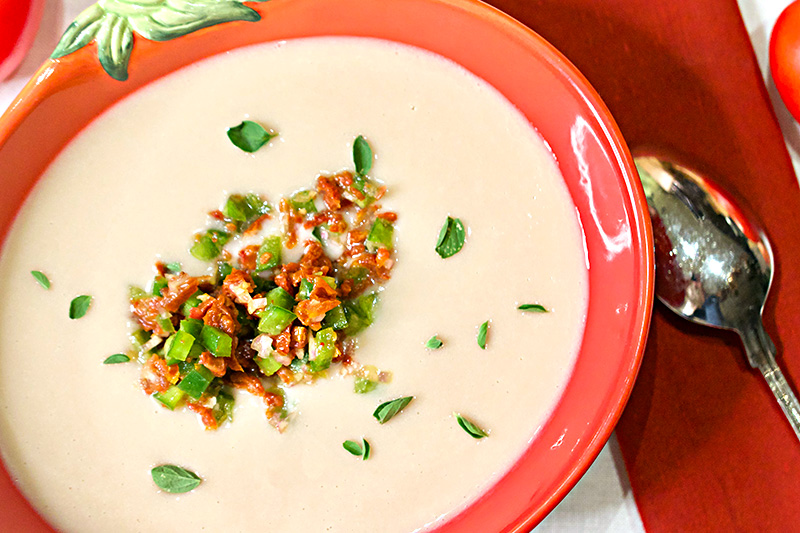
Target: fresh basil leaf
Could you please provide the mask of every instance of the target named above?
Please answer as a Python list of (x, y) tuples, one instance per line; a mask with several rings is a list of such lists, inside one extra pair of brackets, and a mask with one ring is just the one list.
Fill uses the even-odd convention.
[(361, 445), (355, 441), (347, 440), (343, 443), (343, 448), (351, 454), (355, 456), (362, 456), (364, 452)]
[(425, 344), (426, 348), (433, 350), (439, 349), (443, 344), (443, 342), (435, 335), (429, 339)]
[(366, 460), (368, 459), (370, 455), (371, 447), (367, 440), (363, 438), (362, 437), (363, 449), (362, 459)]
[(92, 301), (92, 297), (88, 295), (82, 295), (76, 297), (71, 301), (69, 311), (69, 315), (70, 319), (77, 319), (81, 318), (85, 315), (88, 310), (90, 306)]
[(175, 465), (166, 464), (155, 467), (151, 470), (152, 478), (156, 485), (162, 490), (169, 493), (178, 494), (188, 492), (199, 486), (202, 481), (200, 477), (195, 473)]
[(476, 439), (480, 439), (488, 436), (488, 433), (478, 426), (458, 413), (452, 413), (456, 418), (457, 422), (461, 428), (465, 431), (471, 436)]
[(387, 422), (397, 414), (413, 400), (414, 396), (408, 396), (381, 403), (373, 413), (373, 415), (381, 425)]
[(255, 152), (277, 135), (269, 132), (262, 126), (254, 121), (245, 120), (239, 125), (232, 127), (227, 130), (227, 134), (232, 143), (243, 151), (250, 153)]
[(461, 250), (464, 244), (466, 237), (465, 227), (460, 219), (448, 216), (440, 232), (435, 249), (438, 254), (443, 258), (447, 258), (452, 256)]
[(489, 321), (487, 320), (479, 326), (477, 338), (477, 342), (481, 349), (485, 349), (486, 348), (488, 329), (489, 325)]
[(38, 283), (45, 289), (48, 289), (52, 286), (47, 276), (43, 273), (39, 271), (31, 271), (31, 274)]
[(103, 364), (115, 364), (129, 362), (131, 358), (125, 354), (119, 353), (110, 356), (103, 361)]
[(356, 139), (353, 146), (353, 157), (357, 174), (360, 176), (364, 176), (372, 169), (373, 163), (373, 153), (369, 144), (364, 137), (360, 135)]
[(527, 312), (542, 313), (546, 313), (549, 311), (545, 307), (539, 304), (523, 304), (518, 306), (518, 310)]

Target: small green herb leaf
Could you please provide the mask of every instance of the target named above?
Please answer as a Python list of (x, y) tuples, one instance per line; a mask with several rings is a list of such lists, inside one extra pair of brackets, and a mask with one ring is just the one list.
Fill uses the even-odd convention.
[(69, 311), (69, 315), (70, 319), (77, 319), (81, 318), (85, 315), (88, 310), (90, 306), (92, 301), (92, 297), (88, 295), (82, 295), (76, 297), (71, 301)]
[(367, 440), (363, 438), (362, 437), (363, 449), (362, 459), (366, 460), (368, 459), (370, 455), (371, 447)]
[(411, 402), (414, 396), (408, 396), (381, 403), (372, 414), (377, 419), (379, 423), (383, 424), (387, 422), (397, 414)]
[(461, 428), (465, 431), (471, 436), (476, 439), (480, 439), (488, 436), (488, 434), (481, 428), (458, 413), (452, 413), (456, 418), (457, 422)]
[(466, 236), (465, 227), (460, 219), (448, 216), (440, 232), (435, 249), (438, 254), (443, 258), (447, 258), (452, 256), (461, 250), (464, 244)]
[(477, 338), (477, 342), (481, 349), (485, 349), (486, 347), (488, 330), (489, 326), (489, 321), (487, 320), (479, 326)]
[(355, 141), (353, 147), (353, 157), (357, 174), (363, 176), (371, 170), (373, 163), (373, 153), (371, 147), (364, 137), (360, 135)]
[(443, 344), (443, 342), (435, 335), (429, 339), (425, 344), (426, 348), (433, 350), (439, 349)]
[(39, 271), (31, 271), (31, 274), (40, 285), (45, 289), (48, 289), (52, 286), (47, 276), (43, 273)]
[(125, 354), (119, 353), (110, 356), (103, 361), (103, 364), (115, 364), (129, 362), (131, 358)]
[(202, 481), (200, 477), (195, 473), (175, 465), (168, 465), (155, 466), (151, 471), (151, 475), (156, 485), (162, 490), (166, 492), (176, 494), (188, 492), (197, 487)]
[(354, 441), (350, 440), (346, 440), (343, 444), (344, 449), (354, 456), (362, 456), (364, 452), (361, 445)]
[(232, 127), (227, 130), (227, 134), (232, 143), (243, 151), (251, 153), (256, 151), (277, 135), (268, 131), (261, 125), (253, 121), (245, 120), (239, 125)]
[(546, 313), (549, 311), (545, 307), (539, 304), (523, 304), (518, 306), (518, 310), (527, 312), (540, 313)]

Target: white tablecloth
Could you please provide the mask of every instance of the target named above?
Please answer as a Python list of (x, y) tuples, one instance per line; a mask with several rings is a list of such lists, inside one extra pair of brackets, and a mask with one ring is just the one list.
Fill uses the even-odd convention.
[[(617, 533), (640, 533), (644, 530), (632, 494), (616, 440), (613, 436), (588, 472), (555, 510), (535, 529), (536, 533), (602, 532)], [(768, 43), (771, 30), (777, 17), (790, 0), (739, 0), (740, 8), (787, 142), (796, 169), (800, 168), (800, 129), (781, 102), (768, 75)], [(32, 49), (19, 70), (9, 79), (0, 83), (0, 110), (4, 110), (40, 65), (49, 56), (67, 25), (86, 7), (92, 4), (95, 0), (48, 0), (40, 29)]]

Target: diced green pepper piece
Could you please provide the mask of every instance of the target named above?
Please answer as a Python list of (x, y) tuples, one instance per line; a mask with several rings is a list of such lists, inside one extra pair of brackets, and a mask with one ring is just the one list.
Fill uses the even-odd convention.
[(228, 199), (222, 210), (225, 217), (238, 222), (245, 222), (253, 216), (252, 210), (244, 196), (236, 194), (232, 194)]
[(349, 279), (356, 283), (359, 283), (365, 280), (369, 272), (368, 268), (361, 266), (356, 266), (347, 270), (345, 274), (345, 279)]
[(303, 210), (307, 213), (313, 213), (317, 212), (314, 200), (316, 192), (312, 190), (302, 190), (293, 194), (290, 198), (290, 203), (294, 209), (299, 211)]
[(156, 322), (159, 326), (164, 331), (170, 334), (176, 332), (170, 318), (171, 317), (163, 316), (156, 319)]
[(185, 393), (178, 386), (172, 385), (166, 391), (154, 394), (153, 397), (165, 406), (171, 410), (173, 410), (178, 407), (185, 397)]
[(382, 247), (392, 249), (393, 243), (393, 226), (391, 222), (382, 218), (377, 218), (374, 222), (367, 238), (367, 244), (368, 248), (375, 249)]
[(323, 320), (322, 325), (324, 327), (331, 327), (335, 330), (341, 330), (347, 328), (348, 322), (343, 306), (340, 305), (327, 312)]
[(297, 299), (302, 300), (307, 299), (313, 289), (314, 283), (310, 278), (302, 278), (297, 294)]
[(157, 276), (154, 280), (153, 284), (152, 295), (161, 297), (162, 295), (161, 291), (168, 286), (168, 282), (166, 278), (162, 276)]
[(353, 187), (360, 191), (365, 197), (361, 199), (355, 199), (355, 203), (361, 208), (365, 208), (375, 201), (376, 186), (362, 175), (357, 174), (353, 176)]
[[(297, 299), (300, 300), (307, 299), (312, 291), (315, 283), (315, 280), (311, 278), (303, 278), (300, 284), (297, 295)], [(335, 278), (328, 276), (319, 276), (328, 283), (331, 288), (336, 289), (337, 287)]]
[(328, 368), (336, 354), (336, 343), (337, 335), (333, 328), (325, 328), (316, 333), (311, 339), (309, 347), (309, 359), (308, 363), (309, 369), (313, 372), (319, 372)]
[(149, 340), (151, 335), (143, 329), (138, 329), (130, 334), (130, 339), (134, 347), (138, 350)]
[(352, 300), (344, 301), (343, 305), (348, 324), (344, 331), (347, 336), (353, 336), (372, 324), (374, 317), (374, 313), (378, 300), (378, 293), (369, 293)]
[(362, 377), (356, 377), (354, 385), (354, 392), (360, 394), (365, 394), (372, 391), (376, 388), (378, 383), (369, 379)]
[(200, 295), (205, 294), (198, 290), (183, 303), (181, 309), (181, 313), (185, 316), (189, 316), (190, 310), (200, 305), (202, 302), (199, 297)]
[(220, 284), (224, 281), (226, 277), (232, 273), (233, 269), (232, 265), (227, 262), (221, 261), (217, 263), (217, 279)]
[(189, 396), (195, 399), (199, 399), (209, 386), (214, 379), (214, 375), (205, 366), (197, 364), (178, 384), (177, 387)]
[(166, 351), (166, 357), (173, 360), (185, 361), (192, 348), (195, 341), (195, 337), (183, 330), (179, 330), (170, 338), (172, 341), (169, 347)]
[(148, 296), (147, 292), (143, 289), (139, 287), (135, 286), (129, 286), (129, 300), (133, 301), (138, 300), (144, 298)]
[(284, 365), (275, 360), (273, 356), (268, 354), (264, 357), (255, 358), (256, 363), (264, 374), (268, 376), (272, 375)]
[(230, 357), (232, 348), (232, 339), (229, 335), (217, 328), (204, 324), (201, 331), (200, 340), (203, 346), (216, 357)]
[(296, 302), (292, 295), (280, 287), (276, 287), (268, 292), (267, 299), (269, 305), (273, 305), (287, 309), (293, 309), (296, 304)]
[(195, 339), (200, 338), (202, 329), (204, 324), (202, 320), (196, 319), (185, 319), (180, 321), (179, 329), (191, 335)]
[(258, 330), (269, 335), (279, 335), (297, 316), (287, 309), (274, 305), (268, 305), (260, 315), (261, 317), (258, 326)]
[(224, 231), (215, 229), (209, 229), (206, 233), (202, 234), (199, 238), (193, 245), (190, 250), (191, 254), (198, 259), (204, 261), (213, 261), (220, 253), (223, 246), (227, 243), (230, 238), (230, 234)]
[(212, 409), (212, 413), (216, 420), (218, 425), (222, 424), (225, 420), (233, 421), (233, 413), (235, 402), (234, 398), (231, 394), (224, 390), (220, 390), (216, 397), (216, 403)]
[(265, 238), (261, 246), (258, 251), (255, 270), (258, 272), (270, 269), (280, 265), (281, 264), (282, 250), (281, 238), (278, 236), (271, 236)]

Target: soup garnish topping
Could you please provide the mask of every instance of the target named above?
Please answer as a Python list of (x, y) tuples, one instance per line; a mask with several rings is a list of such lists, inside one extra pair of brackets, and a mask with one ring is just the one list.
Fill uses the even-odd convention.
[(350, 440), (346, 440), (343, 444), (344, 449), (354, 456), (361, 457), (363, 461), (368, 459), (370, 454), (371, 448), (369, 443), (366, 439), (362, 438), (362, 443), (360, 444), (357, 442)]
[(442, 340), (437, 337), (439, 336), (433, 335), (425, 344), (426, 348), (430, 349), (431, 350), (435, 350), (440, 348), (444, 345)]
[(92, 301), (92, 297), (88, 295), (82, 295), (76, 297), (71, 301), (69, 311), (69, 315), (70, 319), (77, 319), (81, 318), (85, 315), (88, 310), (90, 306)]
[(471, 436), (476, 439), (480, 439), (488, 436), (488, 433), (484, 430), (468, 419), (459, 414), (454, 412), (453, 415), (456, 419), (459, 426), (466, 432)]
[(385, 402), (379, 405), (373, 413), (373, 415), (380, 424), (383, 424), (387, 422), (400, 412), (413, 400), (413, 396), (407, 396)]
[(466, 231), (462, 221), (459, 219), (448, 216), (440, 231), (435, 249), (438, 254), (443, 258), (451, 257), (461, 250), (465, 242), (466, 236)]
[[(372, 166), (372, 152), (366, 140), (359, 135), (352, 149), (356, 170), (318, 176), (315, 187), (301, 190), (279, 201), (276, 209), (258, 194), (231, 194), (221, 210), (211, 211), (212, 226), (195, 236), (190, 252), (197, 259), (214, 263), (213, 274), (189, 276), (178, 263), (156, 263), (157, 274), (150, 291), (135, 287), (129, 292), (133, 317), (141, 328), (133, 334), (135, 353), (128, 354), (142, 362), (141, 383), (143, 390), (171, 410), (184, 406), (199, 415), (206, 429), (216, 429), (223, 421), (232, 419), (234, 398), (229, 388), (242, 389), (264, 400), (268, 421), (281, 431), (286, 428), (288, 414), (282, 389), (300, 383), (309, 383), (323, 376), (334, 363), (341, 373), (355, 376), (354, 392), (365, 393), (391, 378), (388, 373), (360, 365), (353, 359), (354, 337), (373, 322), (380, 286), (388, 280), (394, 263), (392, 256), (395, 213), (382, 210), (377, 202), (387, 190), (365, 176)], [(284, 255), (301, 245), (304, 252), (298, 261), (288, 261)]]
[(175, 465), (168, 464), (157, 466), (151, 469), (151, 475), (154, 482), (160, 489), (166, 492), (174, 494), (179, 494), (191, 491), (201, 484), (202, 480), (198, 475), (191, 471)]
[(45, 289), (50, 289), (51, 283), (49, 279), (45, 274), (40, 271), (31, 271), (31, 274), (34, 278), (39, 284), (39, 285)]

